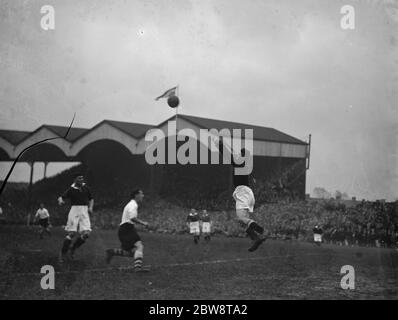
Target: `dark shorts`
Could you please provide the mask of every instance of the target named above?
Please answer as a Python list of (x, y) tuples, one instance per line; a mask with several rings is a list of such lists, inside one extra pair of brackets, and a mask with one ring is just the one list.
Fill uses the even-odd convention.
[(47, 228), (49, 225), (49, 219), (47, 218), (43, 219), (39, 219), (39, 225), (43, 227), (43, 228)]
[(119, 239), (121, 243), (121, 248), (124, 250), (129, 251), (134, 248), (136, 242), (141, 241), (141, 240), (136, 230), (134, 225), (129, 223), (124, 223), (119, 227), (118, 234)]

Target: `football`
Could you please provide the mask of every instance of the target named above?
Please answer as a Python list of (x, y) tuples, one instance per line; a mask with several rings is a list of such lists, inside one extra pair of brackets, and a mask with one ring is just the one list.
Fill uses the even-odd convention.
[(180, 102), (178, 97), (174, 95), (173, 95), (169, 97), (167, 101), (168, 105), (172, 108), (174, 108), (178, 107), (179, 103)]

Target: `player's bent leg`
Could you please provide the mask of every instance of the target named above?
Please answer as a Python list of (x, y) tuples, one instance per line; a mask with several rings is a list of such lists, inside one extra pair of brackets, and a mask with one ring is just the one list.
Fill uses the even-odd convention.
[(83, 245), (89, 237), (91, 231), (89, 230), (83, 230), (80, 234), (79, 236), (74, 243), (70, 250), (70, 252), (73, 259), (73, 255), (76, 250), (77, 249)]
[(195, 231), (194, 238), (194, 243), (197, 244), (198, 244), (198, 243), (200, 239), (200, 233), (196, 232)]
[(73, 239), (76, 233), (77, 233), (79, 221), (79, 217), (75, 212), (72, 207), (69, 213), (67, 223), (65, 229), (67, 233), (67, 234), (64, 240), (59, 259), (60, 264), (61, 263), (63, 262), (65, 257), (69, 250)]
[(60, 255), (59, 260), (60, 263), (64, 262), (65, 257), (67, 253), (70, 248), (71, 244), (75, 234), (75, 232), (70, 232), (72, 231), (68, 232), (65, 238), (62, 246)]
[(262, 235), (264, 233), (264, 229), (260, 226), (252, 219), (249, 216), (249, 211), (246, 209), (237, 209), (236, 212), (238, 220), (242, 225), (246, 226), (246, 232), (250, 238), (253, 242), (251, 247), (247, 250), (251, 252), (252, 252), (256, 250), (266, 239), (265, 237), (261, 237), (258, 235)]
[(148, 272), (149, 270), (148, 268), (144, 268), (142, 264), (143, 264), (143, 253), (144, 247), (142, 241), (139, 241), (135, 243), (134, 260), (134, 271), (137, 272)]
[(144, 247), (141, 241), (139, 241), (135, 243), (134, 262), (134, 269), (136, 270), (142, 268), (143, 258), (143, 251)]
[(259, 237), (257, 240), (253, 241), (252, 246), (247, 250), (250, 252), (252, 252), (258, 249), (259, 246), (265, 241), (266, 241), (266, 238), (264, 237)]
[(237, 209), (236, 212), (237, 218), (240, 224), (246, 228), (246, 232), (252, 241), (258, 239), (258, 236), (255, 231), (252, 225), (254, 222), (255, 221), (249, 218), (249, 213), (247, 209)]
[(263, 226), (262, 228), (260, 225), (258, 225), (256, 221), (253, 221), (250, 225), (254, 230), (256, 232), (259, 234), (263, 234), (264, 232)]
[(41, 227), (39, 231), (39, 238), (42, 239), (43, 239), (43, 235), (44, 231), (42, 227)]
[(258, 248), (267, 238), (267, 236), (263, 236), (264, 230), (261, 226), (260, 226), (254, 221), (249, 225), (248, 229), (253, 231), (256, 235), (257, 238), (253, 241), (252, 246), (247, 250), (251, 252), (252, 252), (258, 249)]
[(106, 260), (109, 264), (113, 256), (130, 257), (134, 257), (134, 251), (136, 248), (135, 244), (139, 241), (139, 237), (135, 229), (134, 225), (126, 223), (120, 226), (118, 232), (118, 237), (121, 244), (121, 248), (114, 248), (106, 250)]
[(125, 250), (121, 248), (112, 248), (106, 250), (106, 263), (109, 264), (110, 264), (112, 259), (114, 256), (129, 257), (134, 257), (134, 249), (129, 250)]

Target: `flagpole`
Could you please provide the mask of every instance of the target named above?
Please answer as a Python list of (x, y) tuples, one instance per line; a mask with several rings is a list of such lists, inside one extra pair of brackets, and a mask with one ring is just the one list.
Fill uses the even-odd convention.
[[(178, 106), (174, 109), (176, 109), (176, 118), (175, 116), (176, 120), (176, 139), (178, 135), (178, 110), (179, 106)], [(179, 86), (178, 84), (176, 89), (177, 93), (177, 97), (179, 97)]]

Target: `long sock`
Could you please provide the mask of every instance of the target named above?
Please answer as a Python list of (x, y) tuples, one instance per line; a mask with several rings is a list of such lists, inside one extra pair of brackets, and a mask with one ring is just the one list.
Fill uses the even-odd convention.
[(137, 270), (141, 269), (142, 268), (143, 258), (143, 250), (139, 248), (137, 249), (139, 250), (135, 250), (134, 255), (134, 269)]
[(116, 248), (112, 249), (112, 254), (116, 256), (124, 256), (133, 257), (134, 255), (131, 251), (127, 251), (120, 248)]
[(134, 262), (134, 269), (140, 269), (142, 268), (143, 258), (141, 257), (135, 257)]
[(249, 225), (253, 228), (253, 230), (260, 234), (263, 234), (264, 233), (264, 229), (255, 222), (253, 222)]
[(78, 238), (75, 242), (72, 247), (72, 251), (74, 251), (78, 248), (85, 243), (85, 239), (81, 238), (83, 237), (78, 237)]
[(66, 254), (69, 249), (71, 242), (72, 241), (70, 237), (68, 235), (64, 240), (63, 245), (61, 251), (62, 254)]
[(143, 268), (142, 267), (143, 261), (143, 257), (141, 256), (135, 256), (134, 259), (134, 268), (135, 270)]
[(258, 235), (254, 230), (252, 226), (253, 223), (252, 222), (246, 230), (246, 232), (249, 236), (251, 240), (256, 240), (260, 237)]

